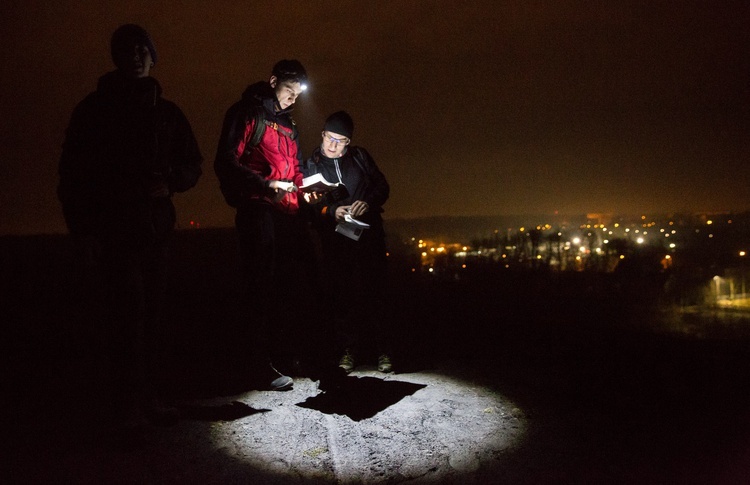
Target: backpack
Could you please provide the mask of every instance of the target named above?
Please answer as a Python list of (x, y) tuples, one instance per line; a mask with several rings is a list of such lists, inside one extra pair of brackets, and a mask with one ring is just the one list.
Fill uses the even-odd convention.
[[(254, 103), (247, 108), (249, 113), (248, 117), (252, 116), (253, 120), (255, 121), (253, 131), (245, 147), (245, 152), (247, 153), (255, 149), (260, 143), (267, 127), (277, 130), (281, 134), (290, 138), (294, 141), (298, 136), (296, 125), (292, 119), (292, 129), (280, 126), (277, 123), (268, 121), (265, 115), (265, 111), (262, 105)], [(230, 176), (220, 176), (220, 188), (226, 202), (232, 207), (237, 208), (241, 204), (242, 198), (242, 178), (237, 174), (232, 173)]]
[(261, 141), (267, 127), (270, 127), (278, 131), (282, 134), (289, 137), (293, 140), (297, 139), (298, 133), (297, 129), (293, 119), (292, 122), (291, 136), (284, 130), (280, 130), (278, 124), (267, 120), (265, 116), (265, 109), (260, 105), (255, 105), (253, 108), (254, 130), (249, 142), (250, 147), (256, 147)]

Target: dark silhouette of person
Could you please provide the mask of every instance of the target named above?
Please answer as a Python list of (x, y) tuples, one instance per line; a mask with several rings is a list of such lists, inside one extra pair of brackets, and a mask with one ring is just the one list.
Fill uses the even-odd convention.
[(163, 372), (160, 354), (164, 338), (162, 323), (163, 304), (167, 282), (165, 272), (169, 247), (176, 221), (172, 195), (194, 187), (201, 174), (202, 157), (189, 122), (176, 104), (163, 98), (161, 85), (150, 74), (157, 61), (157, 53), (150, 35), (139, 25), (127, 24), (116, 29), (111, 38), (111, 53), (116, 69), (101, 76), (96, 89), (75, 107), (67, 129), (60, 161), (58, 195), (68, 229), (82, 253), (94, 258), (101, 268), (108, 296), (106, 300), (107, 314), (101, 325), (106, 333), (104, 354), (108, 360), (111, 393), (115, 408), (127, 421), (142, 421), (163, 408), (158, 391)]

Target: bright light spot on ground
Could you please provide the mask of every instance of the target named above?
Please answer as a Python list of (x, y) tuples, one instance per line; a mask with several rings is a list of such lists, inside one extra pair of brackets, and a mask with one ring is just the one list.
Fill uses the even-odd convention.
[(254, 469), (282, 480), (304, 481), (311, 480), (341, 483), (389, 482), (388, 477), (402, 481), (417, 480), (421, 482), (450, 477), (454, 479), (492, 464), (502, 454), (521, 441), (527, 425), (523, 411), (492, 388), (432, 372), (389, 375), (385, 376), (373, 370), (358, 371), (345, 379), (376, 378), (383, 380), (383, 386), (405, 383), (423, 386), (368, 418), (356, 421), (343, 414), (327, 414), (312, 408), (298, 406), (319, 395), (317, 382), (304, 378), (296, 378), (294, 388), (287, 392), (251, 392), (232, 397), (212, 399), (213, 406), (220, 399), (226, 402), (239, 402), (259, 412), (232, 421), (212, 423), (212, 446), (230, 459), (241, 461)]

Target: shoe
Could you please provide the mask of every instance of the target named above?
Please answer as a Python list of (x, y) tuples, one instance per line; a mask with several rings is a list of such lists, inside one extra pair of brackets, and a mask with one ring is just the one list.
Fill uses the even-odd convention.
[(354, 360), (351, 354), (347, 351), (344, 355), (339, 362), (339, 367), (343, 369), (347, 373), (353, 372), (354, 366)]
[(293, 381), (292, 377), (282, 375), (271, 382), (270, 387), (272, 391), (285, 391), (291, 389), (293, 386)]
[(270, 387), (272, 391), (283, 391), (291, 389), (293, 386), (293, 379), (290, 377), (282, 374), (271, 364), (269, 364), (271, 369), (279, 376), (271, 381)]
[(392, 372), (392, 364), (390, 359), (387, 355), (383, 354), (378, 357), (378, 372), (388, 373)]
[(292, 378), (280, 372), (269, 362), (265, 362), (257, 365), (251, 375), (249, 383), (254, 389), (262, 391), (270, 390), (273, 391), (285, 391), (291, 389), (294, 382)]

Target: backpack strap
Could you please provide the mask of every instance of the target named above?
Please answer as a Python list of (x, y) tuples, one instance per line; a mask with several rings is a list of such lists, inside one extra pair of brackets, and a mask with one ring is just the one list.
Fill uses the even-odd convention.
[(253, 147), (257, 146), (260, 142), (265, 132), (267, 120), (265, 118), (264, 108), (260, 105), (255, 105), (253, 109), (254, 129), (252, 136), (250, 139), (249, 144), (252, 148)]
[(352, 155), (353, 159), (357, 165), (365, 175), (370, 176), (369, 172), (365, 166), (364, 157), (359, 147), (354, 147)]
[(279, 125), (266, 119), (264, 107), (260, 105), (255, 105), (253, 109), (254, 130), (249, 142), (250, 147), (256, 147), (261, 141), (267, 127), (269, 127), (275, 130), (284, 136), (286, 136), (293, 140), (296, 140), (298, 133), (294, 120), (292, 120), (292, 128), (290, 129)]

